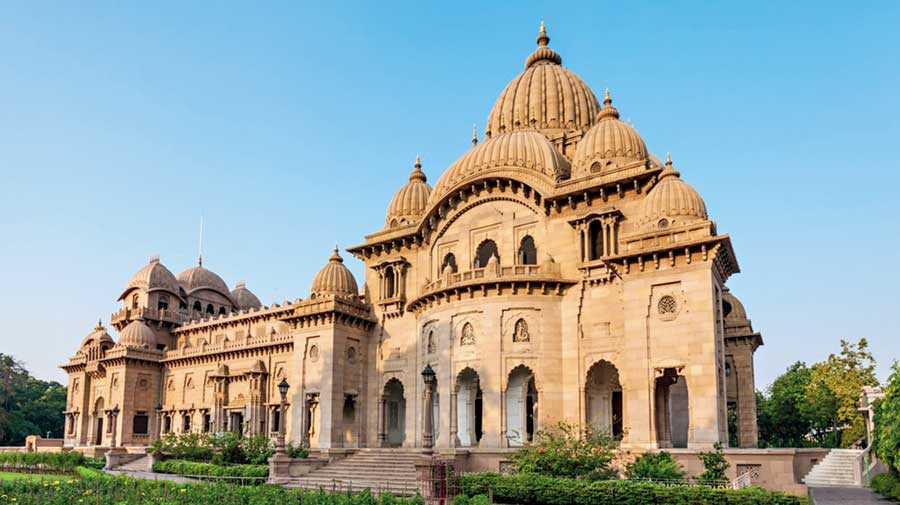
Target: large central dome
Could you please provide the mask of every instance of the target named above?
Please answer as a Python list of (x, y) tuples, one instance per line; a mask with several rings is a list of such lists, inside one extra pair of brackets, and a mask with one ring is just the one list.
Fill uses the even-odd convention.
[(594, 124), (599, 110), (599, 102), (591, 90), (579, 77), (562, 66), (562, 57), (547, 46), (550, 39), (542, 23), (537, 40), (538, 48), (527, 58), (524, 72), (512, 80), (499, 96), (488, 118), (486, 134), (490, 136), (517, 130), (535, 128), (541, 130), (586, 130)]

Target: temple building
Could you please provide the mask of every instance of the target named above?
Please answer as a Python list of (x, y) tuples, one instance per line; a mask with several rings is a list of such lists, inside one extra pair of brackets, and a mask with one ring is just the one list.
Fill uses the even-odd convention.
[[(431, 184), (417, 158), (406, 181), (397, 173), (398, 192), (388, 202), (384, 227), (342, 253), (336, 248), (301, 299), (264, 306), (242, 281), (233, 288), (201, 262), (176, 275), (155, 256), (132, 276), (119, 296), (122, 308), (88, 334), (63, 368), (69, 377), (65, 440), (71, 447), (145, 446), (167, 432), (240, 432), (274, 437), (284, 423), (288, 441), (322, 451), (378, 447), (417, 448), (433, 442), (435, 449), (483, 459), (483, 467), (561, 421), (617, 436), (626, 449), (709, 448), (716, 442), (754, 448), (757, 442), (753, 352), (763, 343), (726, 281), (740, 270), (728, 235), (720, 234), (701, 196), (689, 183), (690, 169), (653, 155), (633, 126), (622, 120), (608, 89), (600, 102), (590, 87), (565, 66), (542, 25), (535, 50), (525, 59), (525, 68), (501, 91), (488, 116), (484, 134)], [(365, 264), (365, 279), (356, 279), (344, 262), (352, 256)], [(286, 416), (281, 420), (278, 385), (284, 379), (289, 385)], [(428, 402), (422, 371), (428, 366), (436, 375)]]

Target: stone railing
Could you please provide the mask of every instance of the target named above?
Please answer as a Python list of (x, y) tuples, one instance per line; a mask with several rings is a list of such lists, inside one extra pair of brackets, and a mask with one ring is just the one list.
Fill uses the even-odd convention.
[(178, 323), (188, 320), (188, 311), (185, 309), (157, 309), (149, 307), (139, 307), (137, 308), (123, 308), (111, 315), (111, 321), (115, 324), (121, 321), (128, 320), (132, 320), (139, 316), (144, 319), (157, 320)]
[(204, 344), (166, 351), (165, 355), (165, 359), (170, 359), (225, 352), (274, 344), (292, 342), (294, 337), (286, 333), (276, 334), (239, 339), (240, 340), (228, 340), (214, 344)]
[(546, 262), (541, 265), (520, 265), (477, 268), (467, 271), (447, 274), (435, 281), (426, 284), (423, 288), (423, 293), (433, 292), (460, 284), (501, 278), (508, 279), (534, 277), (551, 277), (558, 276), (560, 272), (559, 266), (552, 262)]

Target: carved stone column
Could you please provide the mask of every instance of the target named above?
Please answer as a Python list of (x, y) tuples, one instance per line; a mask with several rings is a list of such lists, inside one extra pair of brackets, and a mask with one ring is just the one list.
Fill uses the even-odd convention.
[(386, 428), (386, 403), (387, 401), (385, 395), (380, 395), (379, 398), (377, 418), (377, 447), (385, 447), (387, 439)]
[(458, 393), (458, 386), (454, 385), (451, 389), (450, 398), (450, 407), (449, 442), (449, 447), (458, 447), (460, 444), (458, 436), (458, 407), (457, 403)]
[(423, 447), (429, 450), (434, 447), (433, 418), (433, 384), (426, 383), (424, 392), (423, 413)]

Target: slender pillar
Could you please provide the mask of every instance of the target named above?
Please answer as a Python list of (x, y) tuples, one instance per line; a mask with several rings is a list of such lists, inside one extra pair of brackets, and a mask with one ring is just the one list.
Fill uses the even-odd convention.
[(304, 403), (304, 410), (303, 429), (302, 444), (304, 448), (310, 448), (310, 431), (312, 423), (312, 399), (308, 396)]
[(387, 438), (386, 429), (386, 395), (380, 395), (378, 404), (377, 425), (377, 447), (385, 447)]
[(458, 409), (457, 405), (458, 389), (457, 387), (452, 387), (450, 395), (450, 415), (449, 438), (449, 447), (459, 447), (458, 430)]
[(433, 385), (426, 383), (425, 387), (424, 396), (423, 415), (424, 419), (423, 424), (423, 447), (430, 450), (434, 447), (433, 432)]

